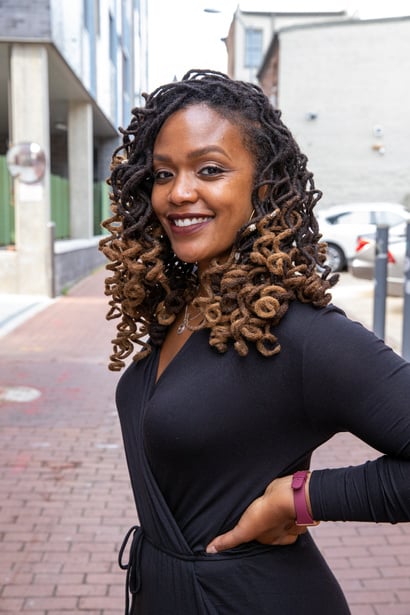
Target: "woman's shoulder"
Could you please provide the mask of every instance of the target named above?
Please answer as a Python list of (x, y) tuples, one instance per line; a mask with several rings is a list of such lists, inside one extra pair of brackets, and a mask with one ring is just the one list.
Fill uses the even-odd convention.
[(329, 327), (337, 321), (345, 323), (349, 320), (343, 310), (331, 303), (324, 307), (316, 307), (310, 303), (305, 303), (295, 300), (290, 303), (287, 311), (279, 326), (284, 329), (290, 326), (293, 330), (298, 329), (302, 329), (306, 331), (309, 327), (320, 326), (324, 326)]
[(388, 364), (393, 370), (406, 362), (369, 329), (361, 323), (350, 318), (339, 308), (335, 305), (331, 304), (323, 308), (316, 308), (311, 305), (295, 301), (290, 306), (277, 331), (277, 335), (284, 352), (287, 348), (291, 354), (299, 353), (311, 365), (315, 365), (325, 372), (330, 366), (338, 372), (347, 371), (347, 362), (351, 369), (376, 371), (382, 365), (381, 369), (387, 369)]
[(316, 307), (311, 304), (301, 302), (296, 300), (291, 303), (286, 314), (277, 328), (277, 335), (282, 347), (289, 343), (293, 348), (303, 346), (304, 348), (308, 345), (311, 351), (315, 348), (322, 351), (331, 347), (346, 347), (357, 344), (363, 345), (372, 344), (377, 340), (376, 336), (362, 324), (349, 318), (342, 309), (333, 304), (323, 307)]

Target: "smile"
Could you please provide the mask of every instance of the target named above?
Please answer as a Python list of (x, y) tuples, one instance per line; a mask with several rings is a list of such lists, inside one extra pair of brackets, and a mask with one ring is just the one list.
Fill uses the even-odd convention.
[(203, 223), (212, 220), (212, 217), (195, 217), (191, 218), (184, 218), (174, 219), (172, 220), (172, 224), (178, 227), (187, 227)]

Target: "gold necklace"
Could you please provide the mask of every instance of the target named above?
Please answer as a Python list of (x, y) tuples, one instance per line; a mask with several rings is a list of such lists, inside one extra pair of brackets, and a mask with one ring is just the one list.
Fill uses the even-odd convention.
[(185, 308), (184, 317), (182, 323), (178, 326), (177, 331), (178, 335), (182, 334), (185, 330), (193, 331), (197, 330), (197, 328), (193, 328), (188, 324), (198, 318), (201, 314), (199, 313), (191, 317), (189, 317), (188, 304), (186, 304)]

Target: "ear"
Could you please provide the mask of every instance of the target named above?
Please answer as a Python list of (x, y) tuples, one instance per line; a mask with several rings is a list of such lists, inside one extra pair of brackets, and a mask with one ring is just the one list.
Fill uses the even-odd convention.
[(268, 186), (269, 185), (265, 184), (258, 189), (258, 197), (260, 201), (263, 201), (265, 198), (266, 194), (268, 190)]

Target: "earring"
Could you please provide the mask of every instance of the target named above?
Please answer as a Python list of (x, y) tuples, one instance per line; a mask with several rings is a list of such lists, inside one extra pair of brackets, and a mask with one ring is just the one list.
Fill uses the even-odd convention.
[[(256, 224), (252, 223), (254, 224), (249, 225), (246, 230), (247, 233), (252, 232), (254, 232), (256, 229)], [(255, 214), (255, 209), (253, 209), (251, 213), (249, 220), (248, 218), (248, 223), (252, 220)]]

